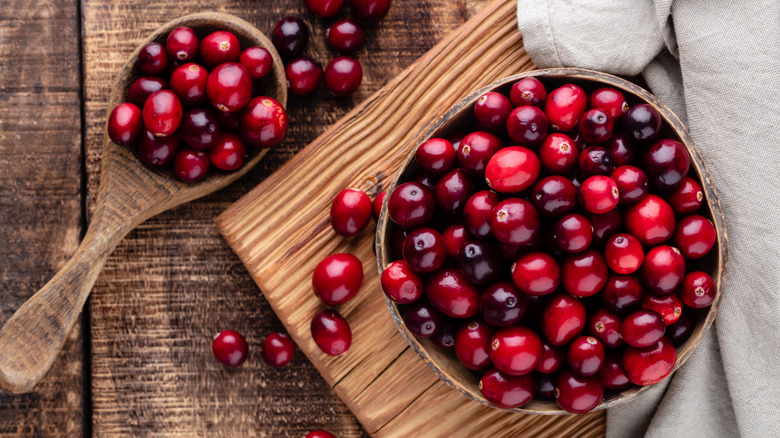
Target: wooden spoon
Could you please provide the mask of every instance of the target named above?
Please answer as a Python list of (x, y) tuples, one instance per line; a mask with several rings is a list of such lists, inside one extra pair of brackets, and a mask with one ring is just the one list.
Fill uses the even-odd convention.
[[(242, 168), (230, 173), (213, 172), (204, 180), (195, 184), (188, 184), (177, 181), (170, 172), (156, 171), (144, 166), (129, 148), (111, 143), (105, 129), (100, 188), (94, 214), (86, 234), (77, 251), (67, 264), (41, 289), (17, 310), (0, 330), (0, 387), (15, 393), (28, 392), (40, 381), (52, 365), (64, 342), (77, 319), (103, 265), (118, 243), (134, 228), (147, 219), (173, 207), (201, 197), (224, 187), (243, 175), (259, 162), (268, 150), (256, 151)], [(150, 42), (164, 43), (168, 33), (179, 26), (189, 26), (202, 38), (215, 30), (227, 30), (235, 34), (243, 47), (259, 46), (267, 49), (273, 55), (274, 65), (273, 72), (261, 80), (261, 94), (274, 98), (286, 108), (287, 98), (287, 87), (282, 61), (269, 39), (251, 24), (234, 16), (220, 13), (206, 12), (181, 17), (160, 27), (138, 46), (119, 74), (110, 94), (108, 110), (125, 101), (128, 87), (139, 74), (135, 66), (141, 47)]]

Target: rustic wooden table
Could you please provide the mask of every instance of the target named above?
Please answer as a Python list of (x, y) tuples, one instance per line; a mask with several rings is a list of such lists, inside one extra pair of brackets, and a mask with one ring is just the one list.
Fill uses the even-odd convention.
[[(290, 128), (286, 140), (245, 177), (224, 190), (151, 219), (129, 235), (109, 259), (81, 319), (50, 373), (32, 394), (14, 395), (0, 391), (0, 436), (275, 436), (301, 437), (309, 430), (322, 427), (342, 437), (363, 436), (360, 425), (300, 352), (285, 370), (273, 370), (261, 363), (258, 345), (266, 334), (283, 328), (240, 262), (218, 234), (212, 220), (361, 100), (369, 96), (486, 4), (488, 0), (395, 0), (388, 16), (380, 24), (368, 27), (366, 47), (356, 54), (364, 68), (363, 85), (351, 99), (335, 99), (321, 89), (313, 96), (289, 99)], [(211, 10), (236, 14), (268, 33), (276, 21), (286, 15), (302, 16), (313, 31), (307, 53), (325, 63), (336, 54), (326, 46), (324, 32), (331, 20), (318, 19), (304, 9), (302, 0), (191, 0), (148, 2), (141, 0), (5, 0), (0, 3), (0, 281), (0, 324), (72, 256), (86, 228), (99, 180), (102, 133), (109, 88), (118, 69), (143, 37), (166, 21), (183, 14)], [(253, 350), (247, 363), (235, 371), (218, 366), (210, 352), (211, 335), (229, 327), (245, 333)]]

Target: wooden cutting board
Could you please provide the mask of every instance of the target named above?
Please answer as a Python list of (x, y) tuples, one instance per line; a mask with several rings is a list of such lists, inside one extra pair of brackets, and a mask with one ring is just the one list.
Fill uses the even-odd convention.
[[(605, 435), (604, 414), (545, 416), (508, 413), (470, 401), (439, 380), (400, 336), (384, 304), (373, 250), (374, 226), (350, 240), (336, 235), (329, 226), (330, 203), (339, 191), (350, 186), (363, 189), (372, 196), (386, 187), (427, 126), (467, 94), (502, 77), (535, 68), (523, 48), (521, 36), (517, 29), (515, 0), (499, 0), (491, 4), (333, 126), (215, 220), (218, 228), (243, 263), (297, 344), (371, 435), (381, 437), (576, 436), (593, 437)], [(351, 325), (354, 343), (346, 354), (334, 358), (321, 353), (310, 336), (311, 316), (324, 307), (311, 290), (311, 275), (318, 261), (336, 252), (350, 252), (362, 260), (365, 274), (363, 288), (356, 298), (338, 309)]]

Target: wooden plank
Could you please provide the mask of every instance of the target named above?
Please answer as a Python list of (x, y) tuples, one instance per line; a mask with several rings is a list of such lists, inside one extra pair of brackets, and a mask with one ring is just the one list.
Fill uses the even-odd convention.
[[(82, 231), (82, 197), (81, 132), (79, 70), (79, 35), (77, 2), (72, 0), (7, 0), (0, 3), (0, 92), (0, 282), (4, 286), (0, 303), (0, 324), (7, 320), (22, 303), (52, 277), (75, 251)], [(32, 393), (13, 395), (0, 390), (0, 436), (79, 436), (84, 432), (83, 375), (83, 352), (80, 324), (77, 324), (52, 370)]]

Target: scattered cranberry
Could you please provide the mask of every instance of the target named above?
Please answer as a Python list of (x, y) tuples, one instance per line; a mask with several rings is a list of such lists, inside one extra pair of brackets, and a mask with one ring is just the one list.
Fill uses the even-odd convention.
[(515, 376), (525, 375), (533, 371), (541, 359), (542, 351), (542, 342), (536, 333), (525, 327), (515, 326), (500, 329), (492, 338), (489, 354), (492, 362), (501, 372)]
[(238, 135), (230, 132), (224, 132), (217, 143), (209, 151), (210, 163), (220, 170), (229, 171), (235, 170), (239, 168), (244, 164), (246, 153), (243, 143)]
[(591, 248), (576, 254), (569, 255), (563, 261), (561, 266), (562, 278), (562, 285), (567, 291), (576, 296), (585, 297), (592, 296), (601, 290), (607, 281), (608, 269), (603, 257), (600, 253)]
[(272, 31), (272, 41), (280, 55), (284, 58), (292, 58), (300, 55), (308, 42), (309, 34), (308, 28), (301, 18), (293, 17), (285, 17), (278, 22)]
[(435, 207), (433, 194), (426, 188), (419, 183), (411, 182), (407, 182), (396, 187), (394, 191), (389, 195), (388, 204), (388, 212), (393, 222), (406, 229), (412, 229), (425, 225), (431, 218), (434, 212)]
[(552, 345), (559, 346), (566, 345), (579, 335), (582, 331), (586, 324), (586, 310), (581, 301), (574, 297), (564, 293), (560, 293), (552, 298), (549, 302), (542, 315), (542, 330), (545, 336)]
[(180, 101), (176, 94), (169, 90), (162, 90), (152, 94), (147, 100), (143, 109), (143, 116), (144, 126), (155, 135), (161, 137), (170, 135), (177, 130), (181, 122), (183, 109)]
[(690, 167), (690, 159), (687, 150), (680, 142), (674, 140), (666, 139), (655, 143), (646, 151), (643, 161), (643, 167), (647, 172), (653, 186), (661, 190), (669, 190), (678, 186), (687, 175)]
[(477, 370), (484, 369), (490, 366), (491, 362), (489, 351), (493, 334), (493, 329), (483, 321), (474, 320), (460, 327), (455, 337), (455, 354), (463, 365), (472, 370)]
[(479, 312), (478, 305), (480, 292), (466, 280), (464, 276), (457, 269), (447, 268), (446, 267), (438, 270), (430, 275), (425, 286), (425, 292), (431, 303), (446, 315), (455, 318), (467, 318), (475, 315)]
[(642, 264), (644, 257), (644, 251), (640, 242), (632, 234), (622, 233), (612, 237), (607, 241), (604, 254), (608, 265), (612, 270), (619, 274), (630, 274), (637, 271)]
[(636, 203), (629, 206), (625, 212), (625, 223), (628, 232), (636, 237), (642, 244), (647, 246), (660, 244), (670, 239), (675, 226), (675, 220), (674, 213), (668, 203), (661, 198), (653, 194), (649, 194)]
[(201, 60), (207, 68), (212, 69), (220, 64), (228, 62), (233, 63), (238, 62), (241, 53), (240, 44), (235, 35), (227, 31), (217, 31), (208, 35), (201, 41), (200, 48), (200, 56)]
[(164, 89), (168, 87), (167, 83), (162, 79), (155, 77), (144, 76), (135, 80), (128, 89), (128, 101), (142, 109), (149, 97), (156, 92)]
[(510, 90), (510, 101), (514, 106), (533, 105), (541, 108), (543, 107), (547, 96), (547, 92), (543, 84), (537, 79), (533, 77), (526, 77), (513, 84)]
[(566, 351), (563, 348), (554, 346), (546, 342), (542, 342), (542, 354), (539, 363), (537, 364), (536, 371), (547, 374), (556, 372), (562, 367), (565, 362)]
[(674, 243), (686, 258), (691, 259), (701, 258), (709, 252), (714, 245), (717, 237), (715, 229), (712, 223), (704, 217), (699, 215), (694, 215), (683, 218), (677, 225), (673, 238)]
[(252, 97), (252, 79), (247, 69), (242, 64), (231, 62), (226, 62), (217, 66), (209, 75), (207, 82), (207, 94), (210, 102), (218, 109), (225, 112), (232, 112), (237, 111), (245, 107)]
[(588, 178), (583, 182), (579, 190), (580, 200), (584, 208), (589, 212), (595, 214), (602, 214), (614, 209), (617, 205), (619, 201), (619, 191), (617, 186), (611, 178), (601, 175), (596, 175)]
[(501, 408), (510, 409), (516, 408), (526, 404), (533, 398), (536, 391), (536, 384), (531, 375), (516, 376), (505, 374), (494, 368), (485, 373), (480, 380), (479, 384), (479, 388), (484, 397), (492, 404)]
[(351, 344), (352, 338), (352, 334), (349, 326), (347, 322), (339, 313), (329, 310), (322, 310), (313, 317), (311, 324), (311, 330), (312, 338), (320, 349), (326, 354), (333, 356), (339, 356), (348, 350)]
[(364, 32), (361, 26), (353, 20), (349, 19), (343, 19), (336, 22), (327, 29), (327, 38), (330, 44), (337, 50), (343, 53), (352, 53), (362, 48), (364, 41)]
[(349, 0), (350, 9), (355, 16), (362, 20), (370, 22), (377, 22), (386, 16), (390, 8), (391, 0)]
[(489, 92), (481, 95), (474, 105), (474, 115), (480, 128), (491, 132), (506, 129), (506, 123), (510, 113), (513, 109), (510, 100), (503, 94), (496, 92)]
[(177, 68), (171, 75), (170, 84), (171, 88), (178, 96), (184, 106), (193, 106), (203, 104), (207, 102), (207, 97), (206, 90), (209, 73), (205, 68), (193, 63), (187, 63)]
[(593, 229), (591, 224), (584, 216), (574, 213), (570, 213), (560, 218), (555, 224), (553, 228), (553, 236), (558, 248), (568, 253), (575, 253), (583, 251), (591, 244), (593, 235)]
[(615, 354), (607, 354), (602, 368), (599, 373), (600, 378), (605, 390), (610, 391), (621, 391), (630, 387), (631, 383), (628, 379), (623, 368), (621, 358)]
[(558, 377), (555, 389), (555, 395), (556, 401), (561, 408), (569, 412), (576, 413), (584, 413), (593, 409), (601, 402), (604, 393), (604, 389), (598, 376), (583, 377), (576, 375), (569, 370), (564, 370)]
[(532, 192), (531, 201), (540, 213), (546, 216), (555, 217), (571, 212), (577, 205), (577, 190), (570, 180), (561, 176), (553, 175), (539, 180), (534, 187)]
[(447, 254), (447, 250), (442, 237), (436, 230), (429, 228), (419, 228), (409, 233), (405, 240), (402, 251), (403, 257), (406, 262), (412, 270), (421, 273), (426, 273), (431, 272), (441, 267), (446, 259)]
[(232, 330), (224, 330), (215, 336), (212, 343), (212, 351), (217, 360), (224, 365), (231, 367), (236, 367), (241, 365), (246, 359), (248, 355), (248, 344), (241, 334)]
[(196, 150), (188, 148), (182, 148), (177, 153), (173, 161), (174, 173), (179, 180), (188, 183), (195, 183), (206, 177), (210, 162), (208, 154), (203, 151)]
[(307, 57), (300, 57), (288, 63), (285, 69), (289, 89), (293, 94), (300, 95), (304, 95), (312, 93), (317, 87), (322, 80), (324, 74), (321, 65), (317, 62)]
[(602, 291), (602, 302), (610, 309), (619, 312), (623, 312), (632, 310), (638, 307), (643, 295), (642, 283), (636, 275), (626, 275), (610, 273), (606, 283)]
[(605, 354), (604, 346), (595, 337), (587, 336), (583, 336), (574, 340), (569, 346), (567, 354), (567, 361), (572, 372), (582, 376), (591, 376), (598, 373), (604, 364)]
[(635, 311), (625, 317), (621, 325), (620, 332), (623, 339), (627, 344), (633, 347), (642, 348), (652, 346), (662, 338), (665, 332), (666, 326), (662, 317), (658, 314), (650, 310), (643, 309)]
[(400, 304), (407, 304), (418, 300), (423, 295), (423, 279), (416, 273), (403, 260), (399, 260), (393, 262), (384, 269), (380, 277), (381, 286), (385, 294), (393, 301)]
[(498, 282), (487, 288), (481, 295), (479, 301), (479, 307), (480, 313), (489, 324), (500, 327), (505, 327), (514, 325), (521, 321), (525, 315), (528, 306), (524, 295), (519, 291), (510, 282)]
[(704, 198), (703, 190), (699, 183), (690, 177), (685, 177), (680, 184), (667, 195), (666, 199), (676, 214), (681, 215), (685, 215), (697, 212), (701, 206)]
[(455, 259), (458, 255), (461, 247), (465, 244), (468, 239), (465, 226), (456, 224), (448, 227), (443, 231), (442, 235), (447, 251), (449, 257)]
[(305, 6), (317, 16), (323, 18), (328, 18), (337, 14), (343, 6), (344, 0), (304, 0)]
[(486, 166), (491, 157), (500, 149), (505, 145), (499, 138), (492, 134), (482, 131), (477, 131), (467, 135), (463, 138), (457, 151), (457, 160), (463, 171), (471, 175), (480, 176), (484, 175)]
[(545, 103), (545, 113), (552, 128), (556, 130), (565, 132), (570, 131), (576, 126), (578, 121), (586, 109), (587, 101), (584, 90), (579, 86), (572, 84), (566, 84), (552, 91), (549, 95)]
[(541, 167), (548, 172), (553, 174), (562, 175), (572, 172), (577, 165), (578, 161), (579, 151), (570, 137), (564, 134), (558, 133), (554, 133), (547, 136), (542, 143), (538, 151)]
[(592, 108), (597, 108), (602, 110), (616, 123), (621, 119), (623, 115), (629, 108), (629, 106), (625, 99), (623, 93), (616, 89), (611, 87), (604, 87), (594, 90), (591, 94), (589, 100), (589, 106)]
[(437, 309), (428, 303), (421, 300), (410, 305), (404, 312), (403, 319), (406, 326), (416, 337), (425, 338), (431, 337), (437, 333), (443, 321), (443, 316)]
[(165, 48), (159, 43), (153, 42), (142, 47), (138, 55), (138, 66), (143, 74), (152, 75), (157, 75), (165, 72), (168, 67), (168, 58)]
[(446, 212), (455, 214), (461, 212), (467, 201), (476, 191), (477, 187), (473, 180), (467, 176), (465, 172), (458, 168), (456, 168), (447, 173), (436, 183), (434, 191), (438, 205)]
[(717, 289), (713, 278), (707, 273), (700, 271), (694, 271), (687, 274), (683, 279), (680, 289), (680, 297), (683, 303), (691, 307), (698, 309), (704, 308), (710, 306), (715, 300), (717, 293)]
[(642, 301), (642, 308), (653, 311), (660, 315), (663, 319), (666, 325), (668, 326), (679, 320), (683, 310), (683, 304), (676, 294), (673, 293), (665, 295), (646, 294)]
[(198, 150), (203, 150), (211, 148), (219, 142), (221, 134), (221, 129), (216, 119), (210, 110), (202, 108), (196, 108), (185, 111), (178, 131), (181, 140), (189, 146)]
[(331, 205), (330, 214), (330, 223), (336, 233), (346, 237), (352, 237), (362, 232), (368, 225), (371, 219), (372, 213), (372, 202), (366, 193), (361, 190), (355, 189), (345, 189), (338, 194)]
[(657, 343), (645, 348), (627, 348), (623, 356), (622, 363), (626, 374), (631, 383), (643, 386), (654, 384), (664, 380), (672, 371), (674, 367), (677, 355), (676, 350), (671, 343), (668, 338), (661, 338)]
[(127, 145), (133, 142), (137, 138), (143, 127), (141, 110), (135, 105), (131, 103), (122, 103), (115, 107), (109, 116), (107, 129), (109, 137), (113, 142), (119, 145)]
[(526, 105), (513, 109), (509, 115), (506, 122), (506, 129), (512, 141), (521, 146), (534, 147), (542, 143), (547, 135), (548, 131), (548, 120), (543, 111), (534, 106)]
[(292, 359), (295, 349), (295, 345), (288, 335), (281, 333), (270, 333), (264, 340), (262, 344), (262, 350), (261, 355), (264, 362), (273, 367), (277, 368), (286, 366)]
[(601, 144), (605, 142), (612, 136), (613, 128), (613, 119), (603, 110), (596, 107), (585, 112), (580, 118), (578, 122), (578, 129), (584, 140), (590, 144)]
[(605, 347), (612, 348), (616, 348), (624, 345), (620, 332), (620, 328), (622, 323), (622, 317), (615, 313), (607, 309), (601, 308), (592, 313), (588, 320), (587, 327), (587, 331), (602, 342)]
[(352, 58), (345, 56), (339, 56), (330, 61), (325, 70), (324, 76), (326, 85), (330, 92), (336, 96), (342, 97), (351, 95), (358, 89), (361, 83), (363, 73), (359, 62)]
[(288, 123), (288, 118), (286, 112), (279, 102), (269, 97), (259, 96), (250, 100), (243, 112), (240, 121), (241, 136), (248, 143), (254, 146), (262, 148), (269, 148), (278, 145), (282, 140), (286, 134)]
[(340, 305), (350, 300), (358, 293), (363, 282), (363, 265), (355, 255), (344, 253), (331, 255), (322, 260), (315, 269), (312, 278), (312, 285), (315, 293), (326, 305)]
[(425, 171), (436, 174), (440, 174), (449, 171), (455, 163), (456, 159), (455, 151), (450, 142), (444, 139), (435, 138), (426, 141), (417, 148), (415, 154), (416, 161)]
[(239, 61), (249, 72), (253, 79), (257, 80), (262, 78), (269, 74), (273, 68), (273, 58), (270, 52), (266, 48), (254, 46), (256, 47), (250, 47), (244, 50), (239, 57)]
[(677, 248), (666, 245), (660, 245), (649, 250), (645, 256), (645, 260), (641, 269), (642, 278), (645, 286), (655, 293), (662, 294), (666, 294), (672, 292), (681, 282), (686, 270), (686, 263), (681, 253)]
[(157, 137), (145, 128), (139, 137), (137, 148), (137, 153), (141, 161), (148, 165), (156, 167), (161, 167), (167, 165), (172, 161), (178, 150), (179, 144), (179, 136), (175, 133), (166, 137)]

